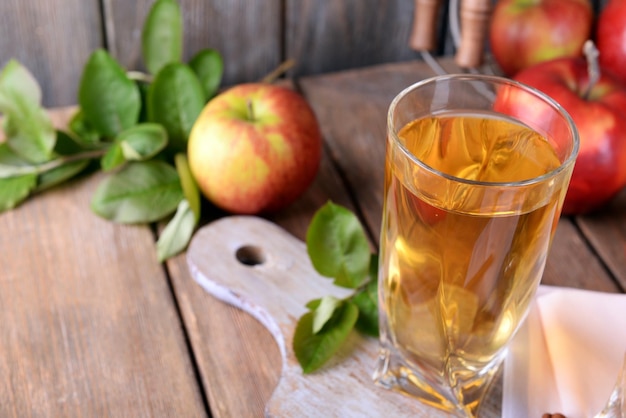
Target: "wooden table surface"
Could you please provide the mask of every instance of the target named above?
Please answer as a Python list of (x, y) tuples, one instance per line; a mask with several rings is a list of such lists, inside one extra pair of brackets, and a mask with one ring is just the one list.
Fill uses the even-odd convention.
[[(191, 279), (184, 254), (159, 264), (155, 250), (155, 227), (118, 225), (95, 216), (88, 205), (101, 175), (94, 173), (34, 197), (14, 210), (0, 215), (0, 417), (262, 417), (264, 406), (279, 379), (281, 362), (278, 349), (270, 334), (257, 321), (246, 314), (213, 298)], [(393, 97), (405, 86), (434, 74), (423, 62), (414, 61), (299, 79), (293, 82), (312, 105), (318, 117), (325, 141), (323, 158), (318, 177), (306, 194), (289, 208), (268, 218), (302, 239), (313, 213), (329, 199), (353, 209), (361, 216), (376, 247), (382, 207), (383, 166), (386, 110)], [(622, 293), (626, 290), (626, 193), (601, 212), (585, 217), (561, 218), (543, 280), (544, 284)], [(69, 116), (69, 110), (53, 110), (55, 119), (62, 124)], [(490, 401), (497, 407), (499, 400), (495, 394)], [(450, 62), (443, 63), (451, 72), (455, 69)]]

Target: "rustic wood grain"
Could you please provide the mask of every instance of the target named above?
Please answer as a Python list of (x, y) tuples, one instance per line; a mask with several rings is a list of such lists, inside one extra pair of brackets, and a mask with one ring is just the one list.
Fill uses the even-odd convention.
[(262, 416), (265, 406), (278, 382), (281, 368), (280, 356), (274, 339), (261, 324), (249, 315), (214, 298), (203, 290), (190, 276), (186, 261), (186, 253), (168, 260), (167, 265), (177, 299), (198, 367), (203, 387), (207, 395), (212, 417), (247, 417)]
[(620, 290), (594, 253), (598, 248), (591, 248), (580, 234), (570, 218), (561, 218), (550, 251), (542, 281), (543, 284), (609, 292), (616, 292)]
[(96, 48), (102, 46), (102, 29), (100, 23), (100, 12), (98, 0), (2, 0), (0, 4), (0, 65), (4, 66), (11, 58), (17, 59), (31, 71), (42, 87), (44, 105), (49, 106), (63, 106), (76, 103), (78, 83), (83, 66), (91, 52)]
[(190, 359), (181, 323), (163, 267), (157, 262), (153, 235), (149, 227), (117, 225), (98, 217), (89, 210), (89, 202), (101, 175), (92, 175), (34, 197), (16, 209), (0, 215), (0, 263), (3, 267), (0, 277), (0, 376), (0, 417), (96, 417), (208, 416)]
[[(395, 0), (383, 2), (372, 0), (179, 0), (184, 16), (184, 61), (203, 48), (217, 48), (223, 55), (226, 63), (224, 86), (259, 79), (287, 58), (294, 58), (298, 64), (290, 74), (301, 76), (385, 63), (415, 59), (416, 55), (408, 46), (413, 14), (413, 2), (409, 0)], [(16, 58), (30, 69), (43, 87), (45, 106), (63, 106), (76, 103), (77, 88), (84, 63), (95, 48), (106, 48), (128, 69), (142, 69), (140, 46), (141, 28), (153, 0), (5, 0), (0, 3), (0, 65), (4, 65), (10, 58)], [(455, 50), (448, 28), (448, 2), (444, 2), (438, 19), (439, 45), (434, 55), (453, 55)], [(607, 0), (593, 0), (594, 10), (599, 13)]]
[(126, 69), (133, 70), (145, 70), (141, 55), (141, 45), (142, 29), (150, 8), (155, 0), (137, 0), (130, 2), (126, 1), (108, 0), (101, 0), (102, 8), (102, 14), (101, 18), (105, 37), (103, 43), (106, 47), (112, 56), (116, 58)]
[(626, 271), (623, 270), (626, 265), (626, 232), (626, 188), (606, 207), (590, 215), (577, 217), (576, 222), (586, 237), (592, 244), (610, 272), (615, 279), (617, 285), (622, 292), (626, 292)]
[(408, 43), (412, 25), (413, 9), (413, 1), (395, 0), (383, 2), (372, 0), (307, 0), (287, 0), (285, 37), (287, 57), (295, 59), (298, 63), (293, 74), (314, 74), (392, 61), (408, 60), (414, 57), (416, 53), (409, 48)]

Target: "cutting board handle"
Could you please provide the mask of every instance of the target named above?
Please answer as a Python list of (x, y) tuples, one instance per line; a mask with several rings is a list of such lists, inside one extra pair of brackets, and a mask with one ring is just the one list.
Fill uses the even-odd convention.
[(415, 400), (375, 386), (371, 376), (374, 369), (378, 353), (378, 340), (353, 333), (325, 367), (314, 373), (304, 376), (291, 347), (297, 319), (306, 312), (305, 304), (309, 301), (327, 295), (345, 298), (353, 291), (335, 286), (331, 280), (316, 273), (309, 260), (305, 244), (271, 222), (256, 217), (234, 216), (220, 219), (205, 226), (196, 232), (187, 252), (187, 260), (191, 276), (209, 293), (219, 299), (242, 309), (254, 316), (271, 332), (278, 344), (283, 362), (279, 383), (266, 407), (265, 417), (303, 417), (307, 416), (336, 417), (432, 417), (434, 411)]

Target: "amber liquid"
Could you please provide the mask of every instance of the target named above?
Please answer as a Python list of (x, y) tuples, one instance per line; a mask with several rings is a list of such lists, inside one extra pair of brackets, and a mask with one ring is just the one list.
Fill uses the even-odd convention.
[[(499, 361), (498, 357), (524, 317), (542, 274), (550, 241), (558, 220), (564, 185), (529, 185), (513, 192), (508, 185), (493, 188), (441, 178), (446, 175), (483, 182), (513, 182), (532, 179), (554, 170), (561, 163), (545, 138), (528, 128), (508, 120), (488, 115), (447, 114), (413, 121), (400, 130), (399, 137), (408, 151), (428, 166), (445, 174), (436, 176), (429, 170), (412, 161), (397, 147), (388, 149), (386, 164), (386, 182), (381, 247), (381, 293), (385, 316), (381, 332), (408, 362), (407, 370), (395, 371), (429, 394), (427, 402), (446, 409), (455, 409), (454, 403), (465, 403), (468, 411), (473, 411), (479, 400), (474, 392), (490, 378), (480, 374)], [(451, 394), (441, 394), (436, 387), (451, 387)]]

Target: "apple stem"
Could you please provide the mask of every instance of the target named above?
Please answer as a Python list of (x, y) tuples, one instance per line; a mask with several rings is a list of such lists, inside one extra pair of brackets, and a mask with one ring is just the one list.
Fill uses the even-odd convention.
[(600, 79), (600, 70), (598, 56), (599, 58), (599, 52), (597, 48), (592, 40), (587, 40), (583, 47), (583, 51), (587, 61), (588, 80), (588, 84), (584, 92), (583, 97), (586, 100), (588, 100), (592, 89)]
[(247, 112), (247, 116), (249, 121), (254, 121), (254, 113), (252, 101), (249, 98), (246, 102)]

